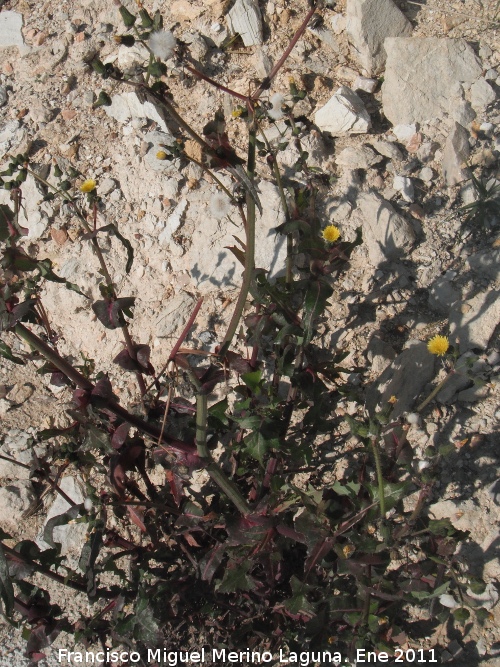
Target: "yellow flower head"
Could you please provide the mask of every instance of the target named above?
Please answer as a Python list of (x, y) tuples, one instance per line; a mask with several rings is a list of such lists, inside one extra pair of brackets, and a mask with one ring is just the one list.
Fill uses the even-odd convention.
[(437, 335), (430, 339), (427, 345), (427, 348), (430, 353), (439, 356), (445, 355), (449, 348), (449, 342), (448, 338), (444, 336)]
[(334, 225), (329, 225), (323, 229), (322, 234), (323, 239), (329, 243), (333, 243), (339, 239), (341, 235), (339, 229)]
[(342, 551), (346, 559), (351, 557), (350, 556), (354, 553), (355, 550), (355, 548), (354, 546), (350, 544), (346, 544), (342, 549)]
[(242, 106), (239, 106), (232, 110), (231, 114), (233, 118), (238, 118), (243, 114), (245, 110)]
[(80, 189), (81, 192), (86, 193), (92, 192), (96, 188), (97, 184), (95, 180), (93, 179), (87, 179), (81, 184)]
[(161, 150), (156, 153), (156, 158), (159, 160), (166, 160), (167, 158), (168, 157), (166, 152)]

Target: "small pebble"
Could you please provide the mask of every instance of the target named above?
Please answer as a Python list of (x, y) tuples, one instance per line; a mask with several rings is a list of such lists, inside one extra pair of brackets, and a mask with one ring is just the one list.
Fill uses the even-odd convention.
[(378, 85), (378, 80), (365, 77), (358, 77), (354, 83), (353, 88), (355, 90), (361, 90), (368, 93), (373, 93)]
[(429, 167), (424, 167), (420, 172), (419, 176), (421, 180), (425, 182), (425, 183), (429, 183), (433, 180), (434, 176), (434, 174), (433, 170)]
[(410, 178), (402, 176), (394, 176), (393, 187), (396, 191), (400, 193), (404, 201), (410, 202), (414, 202), (414, 188), (412, 180)]

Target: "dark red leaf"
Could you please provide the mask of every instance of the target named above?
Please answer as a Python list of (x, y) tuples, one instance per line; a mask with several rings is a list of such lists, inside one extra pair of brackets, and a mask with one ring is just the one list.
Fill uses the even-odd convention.
[(223, 544), (219, 544), (206, 554), (206, 556), (199, 562), (201, 579), (210, 583), (215, 573), (222, 562), (224, 555), (225, 546)]
[(226, 354), (226, 358), (228, 361), (230, 368), (235, 371), (239, 374), (243, 374), (248, 373), (254, 370), (251, 366), (249, 362), (240, 355), (229, 350)]
[(65, 374), (61, 372), (55, 372), (51, 374), (50, 383), (50, 384), (54, 386), (61, 387), (66, 386), (70, 384), (70, 382)]
[(172, 495), (177, 506), (179, 507), (183, 497), (183, 481), (178, 474), (175, 474), (172, 470), (168, 469), (166, 471), (166, 477), (169, 484)]
[(134, 306), (135, 298), (133, 297), (124, 297), (113, 300), (111, 299), (97, 300), (92, 306), (94, 313), (104, 326), (109, 329), (115, 329), (125, 325), (125, 320), (123, 314), (124, 312), (127, 316), (131, 316), (130, 309)]
[(85, 408), (89, 404), (90, 400), (90, 392), (82, 389), (77, 389), (73, 392), (72, 401), (76, 404), (78, 408)]
[(143, 519), (143, 511), (137, 506), (127, 505), (127, 510), (132, 521), (143, 533), (147, 532)]
[(112, 399), (113, 397), (112, 386), (108, 376), (104, 376), (97, 382), (94, 388), (91, 392), (92, 397), (95, 397), (107, 399)]
[(200, 548), (200, 545), (192, 535), (187, 531), (182, 534), (183, 537), (186, 541), (191, 547), (196, 547)]
[(128, 436), (131, 426), (128, 422), (125, 422), (116, 428), (111, 440), (111, 444), (114, 449), (119, 449), (125, 442)]
[(127, 349), (123, 349), (113, 360), (113, 362), (120, 366), (124, 370), (133, 372), (137, 372), (139, 369), (139, 365), (136, 361), (131, 358)]
[(137, 345), (135, 350), (138, 363), (145, 369), (148, 370), (150, 365), (150, 355), (151, 351), (149, 345)]

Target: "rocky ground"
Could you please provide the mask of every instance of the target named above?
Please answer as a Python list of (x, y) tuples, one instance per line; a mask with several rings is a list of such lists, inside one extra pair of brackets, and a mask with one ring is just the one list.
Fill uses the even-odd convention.
[[(324, 174), (319, 210), (326, 224), (337, 224), (346, 240), (361, 226), (364, 241), (330, 301), (329, 320), (321, 325), (325, 346), (350, 351), (343, 365), (357, 370), (349, 380), (364, 389), (367, 410), (395, 394), (397, 415), (409, 411), (428, 394), (445, 370), (425, 348), (430, 335), (444, 333), (459, 350), (459, 370), (473, 356), (470, 372), (458, 372), (410, 432), (410, 442), (422, 455), (428, 445), (454, 444), (429, 511), (472, 533), (461, 554), (488, 583), (485, 601), (493, 616), (484, 628), (473, 626), (463, 638), (443, 632), (436, 640), (442, 660), (454, 665), (500, 665), (499, 553), (500, 471), (496, 441), (500, 412), (498, 406), (500, 291), (500, 219), (483, 220), (467, 227), (457, 209), (478, 199), (470, 173), (494, 186), (500, 179), (500, 49), (500, 7), (496, 0), (443, 1), (341, 0), (324, 8), (292, 52), (268, 93), (288, 95), (290, 78), (308, 93), (294, 111), (308, 163)], [(121, 84), (105, 82), (88, 65), (95, 56), (128, 70), (145, 61), (144, 48), (118, 45), (112, 36), (123, 31), (115, 5), (94, 0), (71, 2), (0, 1), (0, 160), (28, 149), (38, 172), (51, 181), (54, 165), (75, 167), (87, 178), (96, 178), (104, 204), (98, 216), (103, 225), (112, 220), (132, 244), (135, 256), (132, 272), (126, 276), (124, 248), (114, 239), (105, 246), (106, 258), (121, 295), (137, 297), (132, 333), (139, 342), (151, 345), (153, 366), (161, 367), (200, 295), (206, 297), (191, 340), (211, 350), (225, 329), (242, 271), (227, 248), (242, 231), (217, 205), (215, 186), (198, 167), (157, 159), (159, 149), (174, 140), (170, 123), (158, 108)], [(245, 95), (269, 72), (307, 13), (306, 1), (263, 1), (258, 12), (254, 0), (176, 0), (170, 3), (144, 2), (150, 12), (160, 8), (167, 26), (184, 42), (201, 71)], [(0, 369), (1, 453), (28, 464), (38, 452), (31, 440), (38, 429), (65, 425), (69, 392), (50, 384), (30, 366), (20, 367), (3, 360)], [(39, 204), (43, 195), (31, 175), (23, 187), (25, 209), (21, 223), (30, 230), (24, 244), (31, 254), (52, 259), (57, 272), (90, 296), (98, 296), (99, 268), (72, 210), (56, 201)], [(61, 337), (60, 350), (77, 361), (79, 355), (94, 359), (98, 368), (108, 372), (124, 405), (136, 400), (135, 383), (125, 380), (111, 361), (122, 348), (120, 337), (90, 318), (83, 297), (50, 283), (43, 298), (53, 328)], [(230, 140), (244, 156), (245, 126), (233, 116), (235, 100), (188, 73), (172, 58), (166, 78), (178, 108), (198, 131), (221, 109), (227, 117)], [(3, 528), (23, 537), (35, 538), (47, 514), (24, 521), (21, 517), (34, 498), (28, 475), (5, 461), (0, 462), (0, 522)], [(285, 249), (272, 230), (284, 220), (278, 191), (264, 159), (258, 166), (264, 211), (259, 221), (256, 263), (276, 274), (281, 270)], [(0, 665), (23, 665), (18, 634), (6, 626), (1, 629)], [(280, 155), (285, 178), (300, 179), (293, 167), (300, 154), (292, 140)], [(269, 141), (278, 142), (287, 129), (278, 112), (265, 131)], [(66, 548), (70, 554), (80, 546), (84, 534), (71, 527)], [(102, 87), (112, 97), (112, 106), (92, 108)], [(66, 477), (66, 492), (81, 502), (78, 480)], [(244, 39), (231, 49), (221, 48), (226, 37), (239, 31)], [(338, 409), (354, 415), (363, 408), (347, 402)], [(0, 203), (7, 203), (9, 192), (0, 191)], [(51, 516), (62, 510), (47, 506)]]

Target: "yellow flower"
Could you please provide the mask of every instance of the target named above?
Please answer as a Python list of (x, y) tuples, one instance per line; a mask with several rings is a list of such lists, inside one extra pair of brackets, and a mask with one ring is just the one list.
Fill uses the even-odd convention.
[(342, 551), (346, 559), (350, 558), (350, 556), (354, 553), (355, 549), (355, 547), (353, 545), (347, 544), (342, 548)]
[(322, 236), (325, 241), (332, 243), (338, 240), (341, 236), (340, 231), (335, 225), (328, 225), (322, 232)]
[(430, 339), (427, 345), (427, 348), (430, 353), (439, 356), (443, 356), (448, 351), (449, 347), (449, 342), (448, 338), (444, 336), (437, 335)]
[(245, 110), (242, 106), (237, 106), (231, 113), (232, 117), (234, 118), (238, 118), (243, 114)]
[(86, 193), (92, 192), (96, 188), (97, 182), (93, 179), (87, 179), (81, 184), (80, 189), (81, 192)]
[(168, 157), (166, 152), (161, 150), (156, 153), (156, 158), (159, 160), (166, 160), (167, 158)]

